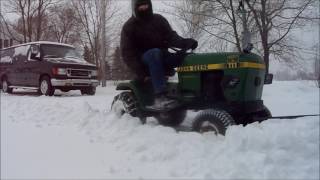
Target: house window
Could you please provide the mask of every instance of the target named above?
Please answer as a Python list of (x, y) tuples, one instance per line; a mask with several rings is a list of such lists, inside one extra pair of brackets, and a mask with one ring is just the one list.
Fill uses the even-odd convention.
[(10, 46), (13, 46), (13, 39), (10, 39)]
[(4, 42), (4, 48), (9, 47), (9, 40), (5, 39)]
[(4, 48), (3, 47), (3, 43), (2, 45), (3, 41), (4, 40), (0, 39), (0, 49)]

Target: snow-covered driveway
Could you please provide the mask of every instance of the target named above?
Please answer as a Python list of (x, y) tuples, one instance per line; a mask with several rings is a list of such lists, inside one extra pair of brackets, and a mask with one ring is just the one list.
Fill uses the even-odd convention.
[[(240, 126), (234, 126), (229, 129), (225, 137), (215, 135), (210, 133), (202, 134), (191, 132), (177, 132), (171, 128), (158, 125), (151, 117), (146, 125), (141, 125), (138, 119), (126, 116), (118, 120), (113, 113), (109, 112), (112, 99), (117, 94), (113, 85), (106, 88), (98, 88), (96, 96), (81, 96), (79, 92), (59, 93), (53, 97), (37, 96), (33, 93), (18, 93), (10, 95), (1, 93), (1, 178), (18, 179), (53, 179), (60, 178), (65, 179), (122, 178), (147, 179), (154, 178), (161, 179), (166, 178), (237, 179), (319, 179), (319, 117), (308, 117), (292, 120), (269, 120), (260, 124), (256, 123), (244, 127)], [(276, 82), (272, 85), (265, 86), (264, 93), (265, 105), (269, 107), (274, 116), (280, 115), (309, 114), (319, 113), (319, 90), (313, 82), (296, 81), (294, 82)], [(187, 125), (194, 114), (190, 112), (186, 120)]]

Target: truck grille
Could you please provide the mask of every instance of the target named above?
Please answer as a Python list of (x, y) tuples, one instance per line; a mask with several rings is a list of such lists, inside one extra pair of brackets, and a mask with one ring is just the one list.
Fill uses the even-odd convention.
[(86, 70), (75, 69), (71, 69), (69, 70), (68, 71), (68, 76), (73, 77), (89, 77), (90, 73), (90, 71)]

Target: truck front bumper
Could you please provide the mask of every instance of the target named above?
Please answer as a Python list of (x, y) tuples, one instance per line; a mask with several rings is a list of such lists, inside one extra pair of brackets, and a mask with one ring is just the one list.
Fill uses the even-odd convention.
[(95, 86), (95, 87), (99, 85), (99, 81), (94, 79), (51, 79), (51, 82), (52, 86), (68, 86), (66, 87), (75, 86)]

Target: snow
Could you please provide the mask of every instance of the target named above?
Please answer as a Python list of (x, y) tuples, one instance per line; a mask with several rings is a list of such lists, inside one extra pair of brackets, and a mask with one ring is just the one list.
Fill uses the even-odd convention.
[(62, 58), (46, 58), (46, 60), (53, 63), (62, 64), (77, 64), (89, 66), (96, 67), (96, 65), (90, 63), (79, 57), (64, 57)]
[[(319, 117), (308, 117), (291, 120), (269, 120), (262, 123), (254, 123), (247, 126), (233, 126), (228, 129), (225, 137), (215, 135), (211, 133), (201, 134), (193, 132), (176, 132), (173, 128), (160, 126), (153, 118), (149, 118), (146, 125), (141, 125), (138, 119), (128, 116), (119, 119), (109, 110), (113, 98), (117, 93), (114, 86), (110, 85), (106, 88), (98, 87), (96, 96), (81, 96), (79, 91), (73, 91), (66, 93), (58, 92), (54, 97), (38, 96), (33, 92), (17, 91), (13, 94), (1, 94), (1, 179), (93, 179), (97, 178), (104, 179), (154, 179), (175, 178), (210, 179), (319, 179)], [(270, 109), (274, 116), (283, 115), (308, 114), (319, 113), (319, 90), (313, 81), (293, 81), (291, 82), (275, 82), (271, 85), (265, 86), (263, 97), (266, 105)], [(196, 112), (189, 112), (185, 124), (189, 124)]]
[(5, 56), (0, 58), (0, 63), (12, 63), (12, 58), (9, 56)]
[(26, 56), (30, 47), (30, 45), (24, 45), (26, 46), (21, 46), (14, 48), (14, 53), (13, 57), (20, 56), (18, 55)]
[(36, 42), (31, 42), (20, 44), (13, 46), (7, 47), (9, 48), (5, 48), (3, 49), (14, 48), (26, 45), (41, 44), (45, 44), (56, 45), (65, 46), (73, 48), (75, 48), (75, 47), (69, 44), (60, 43), (56, 42), (48, 41), (34, 41)]

